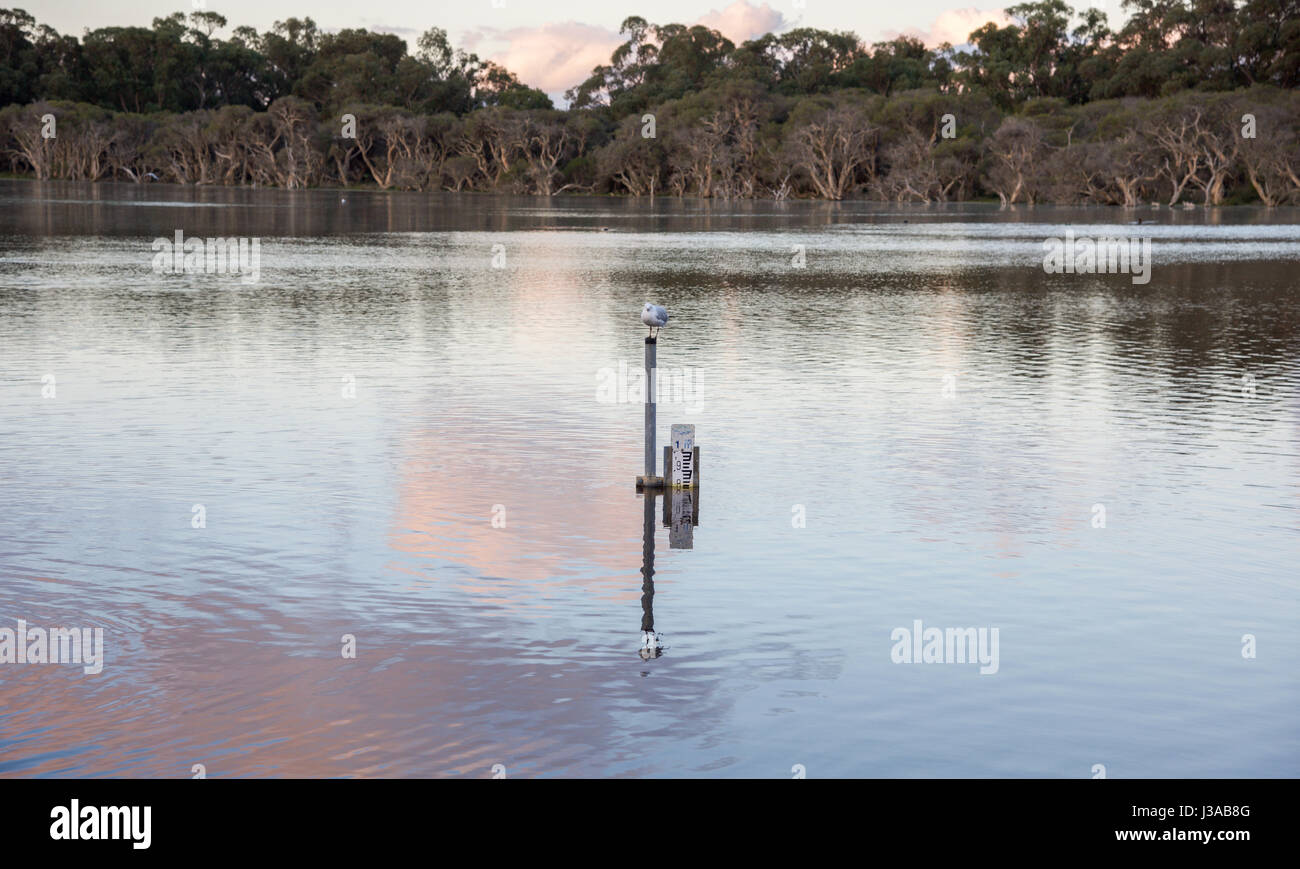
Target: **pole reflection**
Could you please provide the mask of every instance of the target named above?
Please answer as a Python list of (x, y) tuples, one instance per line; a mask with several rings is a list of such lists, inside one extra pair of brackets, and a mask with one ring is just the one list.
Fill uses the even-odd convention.
[(654, 588), (655, 512), (655, 504), (658, 492), (651, 490), (646, 490), (643, 495), (643, 561), (641, 571), (643, 579), (641, 600), (642, 608), (642, 619), (641, 624), (642, 642), (639, 654), (644, 661), (659, 657), (663, 654), (658, 635), (655, 631), (653, 608)]
[[(654, 594), (655, 518), (656, 500), (662, 492), (647, 489), (640, 495), (643, 499), (643, 519), (642, 608), (640, 657), (645, 661), (662, 656), (661, 635), (655, 631), (653, 607)], [(663, 491), (663, 525), (670, 530), (670, 549), (693, 549), (693, 528), (699, 524), (699, 487), (689, 489), (671, 489)]]

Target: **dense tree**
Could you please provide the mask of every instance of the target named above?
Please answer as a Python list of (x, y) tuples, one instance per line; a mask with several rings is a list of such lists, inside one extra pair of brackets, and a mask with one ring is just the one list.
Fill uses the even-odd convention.
[(413, 54), (399, 37), (358, 28), (323, 33), (311, 18), (288, 18), (262, 34), (206, 10), (157, 18), (150, 27), (102, 27), (77, 38), (60, 35), (21, 10), (0, 10), (0, 98), (11, 103), (0, 115), (0, 153), (12, 169), (44, 178), (162, 180), (186, 184), (373, 185), (382, 189), (503, 191), (548, 195), (564, 191), (720, 198), (873, 196), (896, 201), (936, 202), (988, 196), (1010, 205), (1045, 201), (1106, 203), (1130, 207), (1143, 203), (1300, 202), (1300, 0), (1125, 0), (1130, 16), (1116, 31), (1097, 9), (1072, 10), (1063, 0), (1039, 0), (1009, 7), (1009, 24), (981, 26), (959, 50), (902, 37), (867, 47), (852, 33), (799, 28), (734, 45), (714, 29), (626, 18), (611, 59), (568, 93), (570, 109), (555, 112), (548, 97), (499, 65), (454, 48), (446, 32), (435, 27), (418, 37)]
[(23, 104), (36, 100), (40, 75), (40, 54), (34, 41), (36, 23), (34, 18), (22, 10), (0, 9), (0, 106), (16, 103)]
[(201, 11), (155, 18), (151, 27), (107, 27), (87, 31), (80, 40), (37, 24), (24, 10), (0, 10), (0, 106), (43, 99), (72, 100), (130, 113), (192, 111), (236, 105), (263, 110), (282, 97), (292, 95), (307, 99), (321, 112), (358, 100), (431, 113), (449, 111), (460, 115), (481, 107), (551, 108), (549, 97), (497, 65), (451, 47), (444, 30), (434, 29), (420, 37), (414, 56), (400, 37), (355, 28), (324, 34), (310, 17), (281, 20), (263, 35), (248, 27), (236, 27), (223, 39), (229, 22), (217, 12)]

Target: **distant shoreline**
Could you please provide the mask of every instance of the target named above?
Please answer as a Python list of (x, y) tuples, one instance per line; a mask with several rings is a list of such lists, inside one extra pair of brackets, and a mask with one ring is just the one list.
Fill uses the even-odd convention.
[[(828, 205), (855, 203), (870, 203), (914, 209), (939, 208), (946, 206), (975, 205), (1000, 207), (996, 196), (984, 196), (938, 202), (898, 201), (868, 196), (852, 195), (840, 200), (829, 200), (812, 197), (793, 197), (782, 200), (751, 198), (705, 198), (693, 195), (660, 194), (654, 197), (633, 195), (622, 192), (602, 192), (567, 191), (546, 195), (498, 190), (420, 190), (379, 187), (373, 184), (342, 186), (325, 184), (298, 188), (286, 188), (270, 185), (184, 184), (171, 181), (133, 182), (127, 179), (100, 178), (96, 180), (55, 178), (38, 179), (31, 173), (0, 172), (0, 181), (109, 185), (114, 184), (132, 188), (152, 187), (173, 190), (229, 190), (286, 192), (301, 191), (411, 195), (452, 195), (479, 198), (507, 196), (543, 200), (567, 199), (584, 200), (697, 202), (702, 203), (812, 203)], [(1035, 207), (1097, 209), (1150, 213), (1174, 211), (1188, 213), (1228, 210), (1251, 210), (1265, 213), (1281, 209), (1300, 210), (1300, 201), (1267, 207), (1257, 200), (1206, 206), (1201, 203), (1182, 204), (1172, 207), (1157, 202), (1126, 205), (1116, 203), (1039, 201), (1034, 203), (1018, 203), (1000, 208), (1031, 209)]]

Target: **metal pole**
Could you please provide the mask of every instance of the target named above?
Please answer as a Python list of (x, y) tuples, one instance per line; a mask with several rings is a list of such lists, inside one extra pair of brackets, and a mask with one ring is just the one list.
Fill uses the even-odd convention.
[(645, 408), (645, 476), (647, 484), (656, 476), (656, 406), (655, 399), (656, 353), (657, 342), (648, 336), (645, 340), (646, 397)]

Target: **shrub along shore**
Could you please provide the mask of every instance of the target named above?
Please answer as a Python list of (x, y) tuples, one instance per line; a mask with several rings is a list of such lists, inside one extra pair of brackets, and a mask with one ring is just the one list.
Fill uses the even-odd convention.
[(556, 111), (547, 96), (496, 65), (452, 48), (441, 29), (424, 33), (413, 56), (399, 37), (356, 29), (321, 35), (310, 19), (282, 21), (265, 34), (238, 27), (227, 40), (214, 36), (227, 22), (212, 11), (155, 19), (153, 28), (105, 28), (78, 39), (59, 35), (19, 10), (0, 10), (0, 150), (0, 168), (42, 179), (302, 187), (371, 185), (383, 189), (774, 199), (867, 197), (898, 202), (942, 202), (988, 197), (1011, 203), (1167, 204), (1300, 204), (1300, 1), (1128, 0), (1129, 20), (1113, 33), (1101, 13), (1050, 0), (1008, 8), (1013, 24), (975, 30), (966, 49), (930, 48), (905, 37), (867, 47), (852, 33), (800, 29), (735, 45), (713, 30), (628, 19), (612, 60), (566, 94), (570, 108)]

